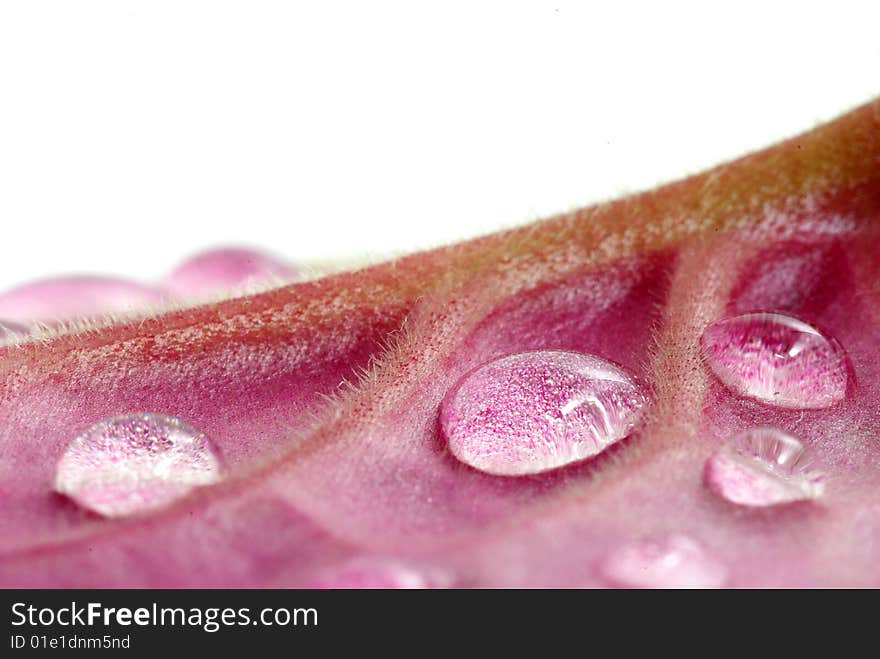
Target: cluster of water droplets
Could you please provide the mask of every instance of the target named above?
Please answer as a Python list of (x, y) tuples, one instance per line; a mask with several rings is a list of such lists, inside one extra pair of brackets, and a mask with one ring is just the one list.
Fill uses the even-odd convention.
[[(440, 407), (440, 422), (451, 452), (465, 464), (489, 474), (511, 476), (540, 473), (595, 456), (633, 432), (644, 414), (649, 394), (630, 373), (594, 355), (548, 350), (509, 355), (486, 363), (464, 375), (447, 394)], [(702, 356), (719, 381), (738, 396), (782, 408), (803, 410), (828, 408), (844, 399), (848, 385), (847, 362), (841, 345), (804, 321), (779, 313), (750, 313), (723, 319), (710, 325), (701, 336)], [(733, 504), (750, 507), (765, 507), (818, 499), (824, 492), (824, 477), (813, 466), (801, 441), (776, 428), (755, 428), (728, 439), (705, 463), (705, 481), (710, 491)], [(682, 534), (640, 541), (616, 549), (599, 568), (609, 583), (632, 587), (713, 587), (723, 584), (726, 570), (695, 540)]]
[(184, 260), (160, 282), (146, 283), (118, 277), (78, 275), (62, 276), (28, 282), (0, 292), (0, 346), (4, 341), (4, 326), (24, 336), (32, 330), (103, 318), (109, 315), (146, 314), (160, 309), (212, 299), (220, 299), (265, 289), (301, 279), (302, 273), (299, 268), (260, 250), (230, 247), (210, 249)]
[[(440, 422), (451, 452), (465, 464), (492, 475), (513, 476), (541, 473), (595, 456), (634, 431), (644, 414), (649, 394), (631, 373), (597, 356), (568, 351), (548, 350), (509, 355), (470, 370), (448, 393), (440, 406)], [(141, 513), (165, 506), (198, 487), (219, 481), (222, 471), (219, 455), (208, 439), (178, 419), (154, 414), (135, 414), (116, 417), (92, 425), (70, 443), (57, 466), (55, 489), (91, 511), (110, 517)], [(804, 322), (781, 314), (755, 313), (724, 319), (709, 326), (701, 338), (702, 353), (710, 369), (723, 384), (740, 396), (787, 408), (810, 409), (827, 407), (841, 401), (846, 392), (847, 370), (843, 351), (838, 344)], [(704, 478), (711, 492), (738, 506), (763, 507), (816, 499), (824, 492), (823, 476), (812, 468), (801, 441), (775, 428), (755, 428), (730, 439), (706, 461)], [(727, 572), (696, 540), (680, 534), (637, 542), (617, 548), (599, 567), (608, 582), (631, 587), (711, 587), (723, 584)], [(420, 587), (420, 575), (410, 570), (357, 563), (327, 577), (330, 584), (355, 584), (367, 587)]]
[[(750, 313), (723, 319), (708, 326), (701, 338), (702, 352), (707, 364), (721, 383), (740, 396), (783, 408), (806, 410), (828, 408), (844, 399), (848, 384), (848, 370), (844, 351), (836, 341), (800, 319), (777, 313)], [(818, 499), (824, 492), (824, 477), (814, 468), (803, 444), (796, 438), (777, 428), (754, 428), (729, 439), (706, 463), (705, 480), (711, 491), (732, 503), (744, 506), (761, 507)]]

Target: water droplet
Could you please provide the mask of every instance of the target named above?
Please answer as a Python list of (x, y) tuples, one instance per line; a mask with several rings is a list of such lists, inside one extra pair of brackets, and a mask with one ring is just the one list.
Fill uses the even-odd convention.
[(705, 475), (707, 484), (714, 493), (730, 502), (746, 506), (769, 506), (797, 501), (814, 500), (821, 496), (824, 490), (823, 475), (814, 470), (806, 458), (803, 445), (796, 439), (778, 430), (770, 428), (758, 428), (742, 433), (725, 445), (707, 461)]
[(320, 576), (311, 586), (315, 588), (330, 589), (422, 589), (436, 587), (434, 582), (421, 573), (409, 567), (398, 563), (364, 559), (355, 560), (327, 571)]
[(224, 248), (210, 250), (194, 256), (181, 263), (165, 280), (165, 286), (173, 295), (185, 299), (195, 299), (240, 292), (249, 288), (290, 282), (299, 278), (299, 270), (261, 251), (239, 248)]
[(845, 397), (847, 382), (847, 370), (844, 352), (837, 342), (824, 336), (815, 328), (797, 319), (777, 313), (750, 313), (721, 320), (709, 326), (702, 335), (701, 342), (703, 354), (715, 375), (729, 388), (739, 394), (781, 407), (799, 409), (816, 409), (829, 407)]
[(202, 435), (178, 419), (154, 414), (131, 414), (117, 417), (94, 424), (72, 441), (58, 463), (54, 490), (66, 495), (84, 507), (107, 517), (123, 516), (154, 510), (182, 497), (196, 487), (217, 482), (222, 474), (220, 460), (212, 444)]
[(465, 375), (447, 395), (441, 405), (440, 420), (452, 453), (465, 463), (481, 471), (499, 475), (518, 475), (539, 473), (596, 455), (613, 443), (629, 435), (641, 417), (647, 399), (642, 389), (632, 376), (616, 366), (595, 356), (565, 351), (538, 351), (507, 356), (485, 364)]
[(158, 290), (132, 281), (108, 277), (77, 276), (50, 279), (29, 283), (0, 294), (0, 316), (25, 322), (45, 322), (50, 323), (72, 318), (91, 317), (111, 313), (130, 313), (161, 304), (162, 296)]
[(601, 573), (611, 584), (631, 588), (716, 588), (722, 586), (726, 579), (726, 569), (721, 563), (709, 555), (700, 544), (685, 535), (675, 535), (659, 540), (645, 540), (626, 545), (611, 553), (600, 566)]

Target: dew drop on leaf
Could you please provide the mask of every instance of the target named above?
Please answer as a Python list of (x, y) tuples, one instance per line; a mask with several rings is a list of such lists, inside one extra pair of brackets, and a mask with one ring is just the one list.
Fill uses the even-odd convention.
[(451, 451), (459, 460), (481, 471), (499, 475), (535, 474), (560, 467), (598, 454), (612, 444), (629, 435), (642, 416), (647, 397), (640, 384), (624, 370), (598, 357), (568, 351), (538, 351), (512, 355), (484, 364), (464, 376), (446, 396), (441, 406), (440, 421)]
[(198, 299), (227, 294), (233, 294), (259, 287), (290, 282), (299, 278), (300, 273), (298, 269), (263, 252), (244, 248), (224, 248), (209, 250), (191, 257), (180, 264), (165, 280), (164, 285), (171, 295), (183, 299)]
[(698, 542), (684, 535), (672, 535), (661, 539), (643, 540), (621, 546), (610, 553), (600, 566), (601, 575), (612, 585), (630, 588), (717, 588), (725, 584), (726, 570), (723, 564), (710, 555)]
[(104, 516), (115, 517), (143, 513), (165, 506), (190, 492), (193, 488), (220, 481), (222, 470), (219, 455), (206, 437), (178, 419), (155, 414), (130, 414), (109, 419), (92, 425), (70, 443), (57, 465), (54, 487), (56, 491), (69, 497), (83, 507)]
[(749, 313), (716, 321), (705, 330), (701, 339), (702, 353), (712, 371), (726, 386), (737, 394), (780, 407), (798, 409), (817, 409), (830, 407), (845, 397), (847, 382), (847, 372), (845, 354), (837, 342), (825, 336), (813, 327), (798, 319), (778, 313)]
[(711, 491), (728, 501), (745, 506), (762, 507), (820, 498), (824, 490), (823, 476), (813, 468), (806, 457), (803, 445), (795, 438), (779, 430), (771, 428), (757, 428), (737, 435), (714, 454), (706, 463), (705, 476), (707, 484)]

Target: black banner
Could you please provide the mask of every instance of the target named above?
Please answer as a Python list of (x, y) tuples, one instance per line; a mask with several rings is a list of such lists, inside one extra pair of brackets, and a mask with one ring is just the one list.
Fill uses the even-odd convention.
[(817, 609), (812, 596), (800, 593), (612, 591), (505, 591), (179, 590), (5, 590), (0, 598), (6, 627), (0, 657), (13, 657), (31, 653), (110, 650), (140, 653), (152, 651), (235, 652), (267, 648), (330, 651), (409, 649), (413, 655), (443, 647), (466, 653), (481, 644), (522, 649), (524, 644), (578, 648), (585, 653), (599, 649), (597, 645), (612, 642), (616, 653), (644, 643), (653, 648), (683, 648), (709, 636), (729, 647), (731, 643), (746, 642), (753, 632), (741, 627), (743, 620), (735, 610), (746, 611), (753, 622), (762, 617), (784, 628), (811, 630), (809, 611), (823, 610), (822, 625), (828, 628), (830, 608)]

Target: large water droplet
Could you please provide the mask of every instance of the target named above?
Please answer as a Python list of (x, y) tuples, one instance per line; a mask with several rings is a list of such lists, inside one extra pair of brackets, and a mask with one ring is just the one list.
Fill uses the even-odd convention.
[(441, 405), (440, 420), (452, 453), (468, 465), (485, 472), (501, 475), (533, 474), (556, 468), (597, 454), (613, 443), (627, 436), (641, 417), (647, 399), (641, 387), (627, 372), (598, 357), (566, 351), (539, 351), (513, 355), (487, 363), (465, 375), (447, 395)]
[(51, 323), (72, 318), (89, 317), (112, 313), (132, 313), (160, 305), (163, 301), (161, 293), (156, 289), (131, 281), (109, 277), (83, 276), (74, 276), (49, 279), (25, 284), (0, 294), (0, 316), (25, 322), (44, 322)]
[(800, 409), (815, 409), (828, 407), (845, 398), (847, 382), (847, 370), (844, 352), (837, 342), (824, 336), (815, 328), (795, 318), (776, 313), (750, 313), (721, 320), (709, 326), (702, 335), (701, 341), (703, 354), (713, 372), (728, 387), (736, 393), (781, 407)]
[(722, 564), (707, 553), (701, 545), (687, 536), (675, 535), (659, 540), (644, 540), (620, 547), (609, 555), (600, 566), (601, 574), (613, 585), (631, 588), (716, 588), (722, 586), (726, 579), (726, 569)]
[(746, 506), (769, 506), (797, 501), (812, 500), (820, 497), (824, 489), (823, 476), (812, 468), (806, 457), (803, 445), (796, 439), (778, 430), (770, 428), (759, 428), (744, 432), (725, 445), (706, 462), (705, 476), (707, 484), (714, 493), (730, 502)]
[(265, 253), (251, 249), (237, 248), (222, 248), (209, 250), (191, 257), (179, 265), (165, 280), (165, 285), (171, 294), (184, 299), (196, 299), (225, 294), (235, 294), (251, 288), (294, 281), (299, 278), (299, 270)]
[(107, 517), (122, 516), (149, 511), (163, 506), (183, 496), (196, 487), (217, 482), (222, 474), (220, 460), (212, 444), (202, 435), (178, 419), (154, 414), (131, 414), (96, 423), (72, 441), (58, 463), (54, 490), (66, 495), (84, 507)]

